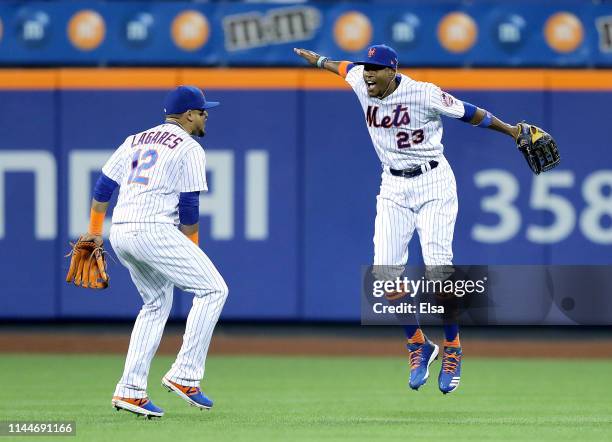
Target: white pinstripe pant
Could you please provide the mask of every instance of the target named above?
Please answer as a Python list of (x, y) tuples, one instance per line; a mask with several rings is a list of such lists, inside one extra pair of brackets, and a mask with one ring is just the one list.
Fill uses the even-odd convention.
[(189, 312), (182, 346), (176, 360), (166, 375), (170, 380), (186, 386), (198, 386), (204, 374), (204, 365), (212, 334), (228, 294), (227, 285), (213, 264), (203, 251), (171, 224), (126, 223), (112, 225), (110, 241), (120, 261), (128, 270), (144, 302), (136, 320), (131, 337), (123, 374), (115, 390), (115, 396), (137, 398), (146, 397), (147, 379), (152, 359), (159, 345), (172, 305), (174, 286), (193, 294), (193, 304)]
[[(453, 256), (452, 243), (458, 207), (455, 177), (446, 159), (441, 156), (435, 160), (439, 162), (438, 167), (413, 178), (395, 177), (385, 170), (382, 174), (382, 181), (377, 201), (377, 214), (375, 222), (374, 247), (374, 265), (387, 266), (398, 266), (398, 274), (386, 275), (387, 278), (399, 276), (408, 260), (408, 244), (416, 228), (420, 240), (425, 266), (451, 265)], [(393, 268), (384, 271), (393, 273)]]

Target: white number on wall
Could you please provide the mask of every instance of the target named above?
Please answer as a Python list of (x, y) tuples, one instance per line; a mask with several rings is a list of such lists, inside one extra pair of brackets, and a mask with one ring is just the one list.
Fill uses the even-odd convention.
[(513, 237), (518, 233), (521, 223), (521, 216), (519, 211), (513, 204), (519, 193), (519, 185), (517, 179), (509, 172), (499, 169), (491, 169), (478, 172), (474, 177), (475, 183), (478, 188), (493, 186), (497, 188), (497, 192), (493, 195), (484, 197), (481, 201), (481, 209), (486, 212), (494, 213), (498, 216), (499, 220), (498, 224), (493, 225), (475, 224), (472, 230), (472, 237), (477, 241), (488, 243), (498, 243), (506, 241)]
[(554, 216), (554, 220), (549, 226), (529, 225), (526, 232), (527, 238), (534, 243), (553, 243), (561, 241), (568, 237), (574, 229), (576, 220), (576, 216), (574, 208), (570, 202), (564, 197), (552, 193), (552, 188), (571, 188), (574, 183), (574, 177), (571, 171), (552, 171), (536, 176), (533, 181), (530, 202), (530, 207), (537, 210), (545, 210), (551, 212)]
[[(602, 219), (605, 214), (608, 218), (612, 217), (612, 171), (606, 170), (591, 173), (585, 180), (582, 189), (582, 195), (587, 204), (580, 218), (580, 226), (583, 233), (592, 242), (604, 244), (612, 244), (612, 225), (607, 228), (602, 227)], [(607, 196), (603, 191), (604, 187), (607, 187)]]
[[(573, 172), (560, 170), (547, 172), (533, 178), (529, 203), (529, 209), (550, 212), (553, 216), (553, 221), (547, 225), (529, 224), (526, 229), (526, 236), (529, 241), (539, 244), (559, 243), (569, 237), (576, 227), (577, 211), (571, 201), (555, 192), (554, 189), (570, 189), (576, 184)], [(487, 169), (474, 174), (474, 181), (477, 188), (493, 187), (497, 189), (495, 194), (482, 197), (481, 204), (481, 211), (496, 214), (499, 220), (495, 225), (475, 224), (472, 229), (472, 239), (485, 243), (501, 243), (512, 239), (520, 232), (522, 221), (521, 213), (514, 204), (520, 193), (520, 185), (515, 176), (509, 172), (501, 169)], [(581, 190), (586, 206), (579, 216), (579, 228), (584, 237), (596, 244), (612, 244), (612, 174), (612, 170), (600, 170), (592, 173), (585, 178)]]

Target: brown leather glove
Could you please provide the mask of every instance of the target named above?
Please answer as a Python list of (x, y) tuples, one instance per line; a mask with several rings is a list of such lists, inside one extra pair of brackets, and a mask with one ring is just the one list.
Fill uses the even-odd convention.
[(66, 282), (70, 283), (72, 282), (77, 286), (85, 288), (100, 289), (104, 289), (108, 287), (109, 283), (109, 277), (106, 271), (106, 260), (104, 254), (105, 253), (103, 243), (98, 243), (93, 240), (84, 240), (82, 236), (75, 244), (70, 243), (73, 247), (71, 253), (67, 256), (71, 256), (70, 267), (66, 277)]

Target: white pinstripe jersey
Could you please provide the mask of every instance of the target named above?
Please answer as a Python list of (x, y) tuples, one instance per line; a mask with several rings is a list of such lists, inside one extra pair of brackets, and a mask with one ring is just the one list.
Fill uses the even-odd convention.
[(443, 153), (442, 135), (443, 129), (440, 114), (459, 119), (464, 115), (463, 103), (431, 83), (416, 81), (405, 75), (399, 73), (400, 83), (394, 92), (382, 100), (368, 95), (367, 88), (363, 78), (363, 65), (355, 65), (349, 71), (345, 78), (355, 92), (362, 106), (373, 145), (383, 165), (398, 170), (411, 168), (434, 159)]
[(205, 154), (203, 148), (186, 132), (176, 124), (165, 123), (128, 137), (103, 166), (102, 172), (120, 185), (119, 197), (112, 218), (113, 223), (166, 223), (179, 224), (178, 205), (180, 192), (207, 191), (205, 168)]

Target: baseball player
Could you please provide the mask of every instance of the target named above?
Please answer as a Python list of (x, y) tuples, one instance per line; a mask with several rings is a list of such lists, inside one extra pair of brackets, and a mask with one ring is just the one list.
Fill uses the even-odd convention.
[(195, 407), (210, 409), (214, 404), (200, 389), (200, 382), (204, 374), (204, 365), (212, 333), (228, 294), (228, 287), (210, 259), (198, 246), (199, 210), (199, 193), (207, 190), (205, 152), (192, 136), (204, 137), (208, 110), (220, 103), (207, 101), (201, 89), (189, 86), (179, 86), (168, 94), (165, 100), (165, 123), (127, 137), (106, 163), (94, 189), (89, 230), (81, 239), (102, 243), (102, 225), (112, 192), (119, 186), (120, 190), (112, 221), (110, 241), (120, 261), (127, 269), (144, 302), (134, 325), (123, 374), (116, 387), (112, 403), (113, 407), (149, 417), (162, 417), (165, 411), (153, 404), (147, 394), (147, 378), (152, 359), (157, 349), (171, 308), (175, 286), (193, 295), (193, 303), (188, 316), (182, 346), (175, 362), (162, 379), (162, 385)]
[[(486, 111), (469, 103), (461, 101), (431, 83), (417, 81), (398, 72), (398, 57), (393, 49), (385, 45), (375, 45), (368, 49), (366, 58), (360, 62), (333, 61), (312, 51), (295, 48), (294, 52), (311, 64), (344, 77), (357, 95), (365, 116), (365, 120), (372, 142), (382, 164), (382, 181), (378, 197), (374, 239), (374, 266), (405, 266), (408, 258), (408, 244), (416, 228), (419, 235), (425, 266), (449, 266), (453, 263), (452, 241), (458, 206), (455, 177), (443, 153), (441, 115), (456, 118), (482, 128), (489, 128), (517, 138), (520, 128), (503, 122)], [(427, 339), (418, 325), (406, 325), (405, 329), (410, 355), (410, 387), (416, 390), (425, 383), (429, 375), (429, 367), (438, 355), (439, 347)], [(439, 377), (439, 389), (445, 394), (453, 391), (459, 386), (461, 370), (462, 353), (457, 323), (444, 325), (445, 338), (442, 365)]]

